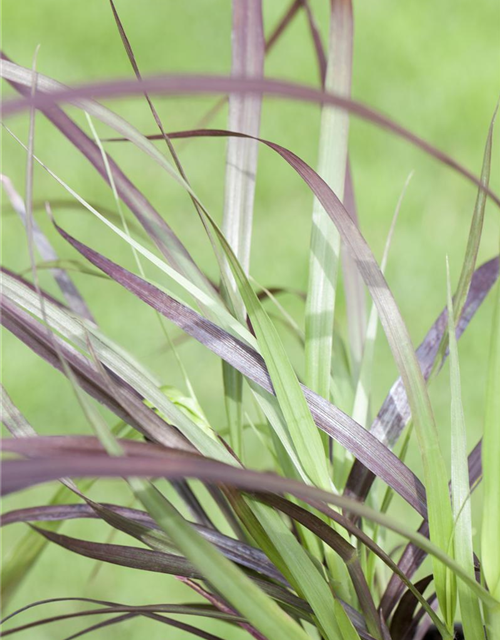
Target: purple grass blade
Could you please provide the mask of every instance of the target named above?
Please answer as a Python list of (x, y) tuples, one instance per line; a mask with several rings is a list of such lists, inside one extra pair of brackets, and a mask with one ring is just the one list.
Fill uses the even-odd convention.
[[(268, 373), (261, 357), (249, 348), (206, 319), (145, 281), (110, 261), (72, 237), (59, 227), (60, 234), (85, 257), (138, 297), (168, 318), (250, 379), (272, 393), (273, 390)], [(367, 431), (329, 402), (306, 388), (302, 387), (312, 413), (317, 425), (346, 448), (411, 504), (421, 515), (426, 516), (425, 491), (421, 483), (407, 467), (391, 452)]]
[(318, 26), (311, 8), (309, 0), (301, 0), (306, 16), (317, 60), (319, 75), (321, 86), (324, 86), (327, 69), (327, 59)]
[[(203, 597), (215, 607), (221, 611), (227, 613), (237, 616), (237, 612), (219, 596), (213, 594), (205, 589), (196, 582), (188, 578), (180, 578), (181, 582), (193, 589), (197, 593)], [(243, 622), (239, 625), (247, 631), (250, 635), (258, 640), (266, 640), (266, 638), (257, 630), (248, 623)]]
[[(3, 624), (9, 620), (31, 609), (42, 606), (53, 604), (75, 602), (80, 603), (95, 604), (108, 607), (142, 609), (149, 611), (158, 611), (165, 610), (169, 605), (162, 604), (142, 605), (126, 605), (116, 602), (99, 599), (84, 597), (70, 597), (51, 598), (33, 602), (18, 609), (0, 620), (0, 624)], [(215, 609), (207, 605), (196, 603), (184, 603), (184, 606), (189, 606), (200, 611), (204, 607), (208, 612)]]
[(238, 468), (201, 456), (149, 444), (124, 440), (119, 441), (127, 453), (127, 457), (110, 458), (102, 450), (97, 456), (94, 450), (80, 448), (82, 441), (92, 442), (92, 438), (72, 437), (39, 437), (2, 440), (4, 450), (30, 456), (30, 460), (4, 460), (2, 467), (2, 493), (6, 495), (29, 486), (66, 476), (75, 477), (99, 476), (110, 477), (137, 475), (138, 477), (195, 478), (218, 484), (227, 482), (243, 489), (262, 491), (288, 492), (304, 500), (321, 500), (335, 504), (352, 504), (352, 500), (270, 473), (259, 473), (243, 468)]
[(157, 551), (121, 545), (89, 542), (50, 531), (31, 525), (37, 531), (48, 540), (70, 551), (86, 557), (108, 563), (131, 568), (174, 575), (179, 575), (198, 579), (203, 577), (184, 557)]
[[(258, 153), (258, 142), (252, 138), (228, 138), (226, 155), (225, 190), (222, 231), (247, 276), (249, 272)], [(232, 0), (232, 54), (231, 75), (262, 79), (264, 71), (264, 32), (261, 0)], [(243, 452), (243, 416), (242, 409), (243, 377), (223, 361), (222, 365), (226, 411), (230, 434), (230, 444), (236, 456), (241, 459)], [(260, 128), (262, 97), (231, 94), (229, 98), (228, 129), (258, 136)], [(224, 299), (238, 319), (245, 323), (246, 309), (238, 293), (238, 289), (227, 260), (221, 260), (224, 287), (221, 287)]]
[[(175, 76), (164, 74), (145, 78), (141, 82), (125, 80), (92, 83), (73, 88), (66, 88), (49, 93), (39, 93), (33, 98), (26, 97), (7, 101), (3, 103), (3, 116), (7, 117), (27, 110), (33, 105), (40, 110), (48, 113), (49, 120), (53, 117), (55, 105), (80, 99), (111, 98), (147, 93), (165, 95), (201, 95), (213, 93), (239, 93), (243, 95), (262, 94), (317, 104), (326, 104), (343, 109), (388, 131), (410, 143), (453, 170), (481, 189), (500, 207), (500, 198), (489, 188), (485, 188), (480, 179), (450, 156), (386, 116), (359, 102), (307, 86), (277, 80), (219, 76), (197, 75), (183, 75)], [(166, 232), (172, 243), (185, 255), (186, 250), (160, 216), (153, 210), (160, 228)], [(104, 175), (105, 170), (102, 158), (93, 165)], [(78, 148), (88, 147), (79, 136)], [(151, 205), (140, 195), (144, 205), (152, 209)], [(70, 121), (73, 126), (68, 128), (68, 138), (73, 139), (69, 129), (77, 126)], [(136, 214), (144, 221), (143, 215), (134, 207)], [(58, 111), (57, 122), (63, 116)], [(113, 163), (113, 175), (117, 164)], [(3, 59), (8, 59), (4, 54), (0, 54)], [(122, 173), (118, 181), (123, 182)]]
[(105, 620), (98, 623), (90, 626), (76, 633), (66, 637), (64, 640), (74, 640), (90, 633), (122, 622), (126, 622), (128, 620), (136, 618), (138, 614), (128, 613), (116, 617), (112, 619)]
[[(140, 570), (162, 573), (196, 579), (209, 579), (209, 576), (203, 576), (183, 557), (153, 550), (120, 545), (90, 542), (48, 531), (31, 525), (37, 531), (48, 540), (74, 553), (103, 562)], [(308, 611), (307, 603), (298, 598), (282, 586), (270, 582), (257, 576), (251, 576), (253, 581), (270, 596), (303, 611)], [(110, 460), (119, 460), (119, 458), (113, 458)], [(126, 471), (121, 475), (127, 475)]]
[[(197, 531), (221, 550), (224, 555), (235, 562), (288, 586), (287, 582), (270, 562), (262, 551), (247, 544), (233, 539), (214, 530), (195, 523), (191, 524)], [(0, 516), (0, 527), (21, 522), (49, 522), (85, 518), (95, 519), (99, 517), (98, 513), (88, 504), (69, 504), (65, 505), (45, 505), (37, 507), (21, 509), (9, 512)], [(155, 530), (160, 530), (159, 526), (146, 512), (104, 503), (103, 507), (133, 521)]]
[[(248, 272), (250, 257), (250, 245), (257, 164), (258, 143), (255, 139), (233, 137), (228, 139), (226, 165), (226, 186), (224, 216), (222, 226), (222, 231), (239, 260), (244, 270)], [(261, 0), (233, 0), (232, 32), (232, 61), (231, 74), (236, 77), (262, 78), (264, 61), (264, 41)], [(228, 128), (233, 131), (241, 132), (253, 137), (259, 136), (262, 100), (261, 96), (247, 96), (236, 93), (230, 95)]]
[[(144, 615), (148, 617), (154, 616), (154, 620), (164, 621), (166, 624), (170, 624), (170, 619), (152, 612), (148, 606), (142, 607), (130, 607), (123, 605), (112, 605), (105, 608), (82, 611), (54, 616), (29, 623), (2, 632), (2, 637), (6, 637), (15, 633), (35, 628), (55, 622), (71, 619), (96, 615), (103, 615), (114, 614), (119, 612), (128, 611), (136, 615)], [(187, 606), (179, 605), (174, 607), (163, 606), (158, 609), (163, 610), (173, 609), (172, 613), (192, 614), (218, 618), (213, 612), (206, 611), (206, 613), (200, 612), (194, 608), (191, 612)], [(219, 640), (218, 637), (209, 634), (205, 635), (200, 635), (200, 637), (206, 637), (212, 640), (215, 638)], [(185, 627), (190, 630), (198, 628), (186, 624)], [(181, 626), (177, 628), (185, 628)], [(173, 624), (174, 627), (178, 625)]]
[(293, 0), (276, 26), (271, 33), (266, 39), (265, 46), (265, 53), (267, 54), (275, 45), (279, 40), (303, 4), (303, 0)]
[[(122, 616), (94, 625), (83, 631), (71, 636), (70, 638), (79, 637), (85, 633), (119, 621), (142, 615), (163, 622), (169, 619), (154, 613), (156, 611), (162, 611), (173, 609), (167, 605), (159, 604), (160, 605), (132, 606), (124, 605), (113, 602), (89, 598), (75, 597), (68, 597), (64, 598), (53, 598), (32, 603), (20, 609), (5, 617), (0, 623), (3, 624), (10, 619), (30, 609), (44, 605), (67, 602), (82, 602), (102, 605), (108, 607), (99, 613), (115, 613), (119, 611), (130, 610), (137, 611), (137, 613), (128, 613)], [(192, 606), (193, 610), (197, 610), (198, 615), (205, 615), (202, 610), (204, 605), (195, 604), (186, 606)], [(213, 609), (206, 607), (206, 615), (212, 615)], [(53, 618), (47, 619), (48, 622), (64, 619), (64, 617)], [(97, 612), (88, 611), (88, 615), (92, 615)], [(28, 626), (34, 626), (42, 622), (38, 622)], [(75, 617), (82, 614), (76, 614)], [(27, 625), (22, 628), (28, 628)]]
[(13, 402), (2, 383), (0, 385), (0, 417), (1, 421), (11, 434), (16, 437), (27, 437), (36, 435), (36, 432), (18, 408)]
[[(63, 269), (58, 268), (50, 270), (69, 306), (75, 313), (95, 323), (95, 321), (91, 313), (67, 272)], [(34, 242), (42, 259), (46, 261), (58, 261), (59, 257), (35, 220), (33, 219), (31, 223)], [(23, 199), (15, 189), (10, 179), (4, 175), (0, 175), (0, 180), (9, 199), (14, 209), (25, 227), (27, 226), (27, 214), (25, 205)]]
[[(418, 602), (415, 597), (411, 592), (406, 592), (404, 596), (402, 597), (391, 621), (390, 630), (393, 640), (402, 640), (408, 628), (409, 623), (412, 619), (418, 604)], [(415, 583), (415, 586), (422, 595), (432, 580), (433, 576), (429, 575)]]
[[(407, 423), (411, 414), (402, 380), (399, 377), (392, 387), (370, 429), (371, 433), (379, 440), (390, 448), (394, 446)], [(499, 259), (495, 258), (481, 265), (474, 273), (468, 295), (460, 318), (457, 324), (456, 337), (460, 338), (498, 278), (499, 272)], [(434, 366), (434, 361), (438, 354), (441, 341), (447, 326), (447, 311), (446, 306), (426, 335), (416, 352), (419, 363), (425, 380), (429, 378)], [(346, 485), (345, 494), (362, 501), (366, 498), (375, 478), (363, 465), (355, 461)], [(444, 361), (440, 363), (441, 367)]]

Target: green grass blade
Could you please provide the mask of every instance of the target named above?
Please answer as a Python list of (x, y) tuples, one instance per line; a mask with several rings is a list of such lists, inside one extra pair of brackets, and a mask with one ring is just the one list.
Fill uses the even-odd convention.
[[(306, 367), (305, 382), (313, 391), (330, 400), (330, 378), (332, 358), (334, 316), (340, 248), (340, 235), (318, 199), (314, 198), (310, 248), (308, 293), (306, 302), (305, 345)], [(347, 156), (349, 117), (348, 113), (325, 105), (322, 110), (318, 170), (319, 175), (325, 180), (342, 201), (343, 197)], [(328, 59), (325, 90), (349, 97), (351, 85), (352, 51), (352, 7), (350, 2), (333, 1), (332, 6)]]
[[(363, 353), (361, 361), (353, 408), (352, 416), (355, 421), (366, 427), (368, 417), (372, 370), (374, 350), (377, 333), (378, 321), (378, 313), (375, 304), (372, 304), (365, 337)], [(385, 271), (389, 252), (396, 224), (399, 214), (403, 198), (412, 175), (411, 173), (407, 179), (397, 203), (389, 231), (385, 246), (380, 268), (383, 274)]]
[[(475, 268), (482, 234), (487, 194), (485, 190), (489, 188), (492, 147), (494, 126), (498, 108), (497, 104), (489, 128), (483, 158), (483, 162), (480, 179), (481, 183), (476, 199), (462, 267), (456, 291), (453, 299), (454, 313), (454, 321), (457, 322), (461, 315), (467, 298)], [(448, 335), (445, 334), (440, 345), (440, 349), (433, 368), (433, 373), (437, 371), (448, 346)]]
[[(451, 483), (453, 514), (455, 522), (453, 541), (454, 554), (457, 562), (474, 578), (475, 574), (473, 559), (473, 547), (469, 479), (467, 456), (467, 448), (466, 429), (462, 401), (458, 348), (455, 332), (454, 310), (453, 306), (448, 261), (447, 263), (447, 293), (450, 364), (451, 410)], [(484, 640), (484, 631), (478, 597), (465, 585), (461, 581), (458, 585), (458, 591), (462, 622), (466, 640)]]
[[(365, 287), (363, 280), (357, 268), (353, 256), (342, 246), (342, 274), (348, 327), (348, 340), (354, 378), (358, 376), (363, 351), (366, 332), (367, 317)], [(344, 206), (358, 227), (359, 223), (354, 195), (354, 189), (349, 160), (346, 171), (346, 180), (344, 192)], [(335, 344), (333, 350), (335, 354)]]
[(298, 456), (310, 480), (315, 484), (326, 489), (331, 486), (328, 469), (319, 432), (314, 422), (295, 373), (276, 329), (251, 285), (234, 253), (214, 220), (205, 212), (205, 216), (210, 223), (224, 251), (253, 326), (261, 352), (270, 374), (276, 394)]
[(498, 459), (500, 448), (500, 304), (500, 287), (497, 282), (495, 305), (494, 309), (488, 372), (486, 396), (486, 404), (482, 456), (484, 495), (481, 544), (482, 552), (482, 566), (485, 579), (491, 592), (496, 598), (500, 600), (500, 547), (498, 543), (498, 537), (500, 529), (500, 467)]
[(223, 556), (216, 548), (201, 537), (182, 517), (165, 498), (154, 489), (137, 480), (133, 480), (132, 485), (137, 496), (151, 515), (183, 554), (230, 603), (254, 626), (270, 640), (307, 640), (308, 636), (303, 629), (234, 565)]
[[(222, 224), (222, 230), (244, 270), (248, 274), (250, 258), (253, 212), (257, 168), (258, 142), (254, 140), (233, 138), (228, 141), (226, 163), (225, 197)], [(232, 32), (232, 62), (231, 73), (236, 76), (255, 77), (262, 77), (264, 64), (264, 39), (262, 9), (261, 1), (233, 0)], [(230, 443), (237, 456), (241, 458), (243, 429), (242, 420), (242, 400), (243, 378), (241, 374), (227, 364), (222, 362), (226, 411), (230, 432)], [(255, 136), (259, 135), (262, 101), (262, 97), (252, 96), (230, 95), (229, 104), (228, 128)], [(245, 310), (242, 301), (238, 299), (238, 307), (234, 310), (237, 318), (241, 320), (245, 318)], [(229, 278), (229, 284), (235, 292), (236, 284), (231, 276), (229, 267), (225, 265), (226, 274)], [(231, 305), (231, 300), (226, 289), (222, 287), (223, 298)]]

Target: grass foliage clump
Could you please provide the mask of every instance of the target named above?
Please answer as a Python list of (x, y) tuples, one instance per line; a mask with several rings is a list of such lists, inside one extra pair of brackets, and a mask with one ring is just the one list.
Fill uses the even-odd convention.
[[(54, 480), (60, 484), (43, 504), (20, 507), (2, 514), (2, 525), (28, 523), (3, 566), (2, 593), (5, 609), (3, 636), (72, 618), (99, 617), (70, 638), (101, 630), (119, 637), (120, 626), (137, 617), (203, 638), (253, 637), (262, 640), (411, 640), (424, 638), (431, 625), (446, 640), (454, 637), (456, 622), (461, 619), (466, 640), (500, 640), (500, 300), (498, 255), (477, 265), (486, 204), (500, 205), (489, 184), (495, 115), (488, 133), (479, 178), (452, 158), (382, 114), (352, 99), (353, 19), (351, 0), (331, 0), (329, 38), (325, 45), (308, 1), (292, 1), (273, 32), (265, 38), (261, 0), (233, 0), (230, 74), (226, 76), (177, 74), (143, 77), (114, 0), (109, 8), (133, 73), (132, 78), (68, 87), (37, 71), (37, 52), (30, 68), (20, 66), (2, 51), (1, 77), (17, 94), (3, 103), (4, 135), (15, 139), (27, 153), (24, 195), (13, 186), (7, 162), (1, 180), (8, 210), (15, 210), (25, 227), (31, 269), (20, 274), (2, 266), (1, 320), (5, 329), (65, 376), (87, 422), (88, 432), (39, 436), (2, 387), (2, 421), (12, 437), (3, 439), (2, 491), (5, 496)], [(384, 272), (404, 191), (397, 206), (380, 267), (363, 235), (355, 208), (349, 151), (349, 121), (357, 116), (399, 137), (468, 180), (478, 190), (457, 286), (452, 285), (449, 268), (442, 312), (416, 350)], [(258, 284), (251, 274), (252, 226), (260, 149), (273, 150), (274, 162), (285, 162), (313, 194), (307, 291)], [(174, 576), (194, 598), (179, 604), (167, 595), (141, 593), (135, 605), (73, 595), (31, 603), (28, 608), (57, 603), (57, 614), (23, 622), (25, 607), (12, 612), (9, 601), (49, 543), (94, 561)], [(110, 309), (121, 316), (112, 294), (122, 287), (149, 309), (182, 373), (182, 388), (175, 387), (168, 371), (160, 378), (108, 335), (93, 316), (91, 295), (84, 298), (74, 283), (74, 276), (107, 280)], [(207, 239), (219, 276), (209, 278), (160, 212), (112, 158), (125, 145), (141, 159), (143, 153), (186, 192), (193, 235)], [(482, 440), (467, 443), (458, 342), (482, 303), (494, 308)], [(321, 113), (316, 169), (289, 149), (260, 135), (264, 99), (273, 97), (316, 104)], [(114, 209), (89, 202), (50, 168), (37, 144), (36, 122), (45, 116), (100, 175), (110, 191)], [(303, 15), (310, 31), (321, 82), (317, 88), (264, 77), (264, 60), (298, 13)], [(182, 146), (198, 137), (227, 139), (224, 200), (221, 219), (204, 204), (182, 161)], [(197, 341), (222, 361), (220, 383), (211, 403), (225, 407), (226, 424), (213, 424), (211, 407), (200, 404), (178, 347), (181, 339)], [(157, 96), (218, 94), (217, 105), (189, 130), (171, 131), (159, 114)], [(76, 204), (86, 212), (91, 229), (112, 231), (133, 267), (127, 268), (70, 232), (60, 211)], [(399, 374), (377, 414), (373, 402), (374, 345), (380, 324)], [(36, 219), (33, 192), (35, 166), (50, 175), (69, 201), (42, 203), (52, 225), (48, 235)], [(126, 96), (146, 101), (156, 130), (144, 133), (98, 100)], [(449, 358), (450, 426), (437, 423), (428, 389)], [(102, 543), (63, 533), (65, 520), (100, 520), (109, 537)], [(108, 478), (120, 478), (127, 498), (118, 504), (104, 499)], [(24, 112), (30, 115), (25, 143), (10, 129), (9, 117)], [(472, 493), (480, 483), (485, 487), (480, 524), (472, 526)], [(294, 294), (305, 308), (302, 322), (282, 304), (284, 294)], [(405, 462), (410, 447), (420, 452), (422, 474), (417, 475)], [(227, 112), (227, 129), (208, 128), (216, 112)], [(289, 333), (300, 346), (300, 361), (289, 356)], [(149, 331), (133, 318), (120, 318), (141, 335)], [(59, 291), (56, 297), (46, 290), (47, 269)], [(417, 532), (408, 523), (415, 511), (421, 522)], [(170, 338), (172, 325), (185, 337)]]

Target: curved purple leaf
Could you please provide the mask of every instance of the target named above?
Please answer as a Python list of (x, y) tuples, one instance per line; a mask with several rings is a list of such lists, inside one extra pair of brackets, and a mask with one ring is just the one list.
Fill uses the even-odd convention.
[[(47, 118), (58, 103), (70, 102), (76, 99), (111, 98), (148, 93), (163, 95), (200, 95), (214, 93), (239, 93), (243, 95), (254, 94), (258, 95), (263, 94), (317, 104), (328, 104), (346, 110), (355, 115), (395, 134), (451, 168), (481, 189), (500, 207), (500, 200), (496, 194), (484, 186), (479, 178), (448, 155), (384, 115), (356, 101), (307, 86), (278, 80), (202, 75), (161, 75), (144, 78), (140, 83), (136, 80), (116, 80), (88, 84), (49, 93), (39, 93), (33, 98), (13, 99), (3, 103), (4, 117), (28, 110), (33, 106), (47, 113)], [(179, 242), (168, 227), (170, 239), (178, 245)], [(165, 229), (166, 223), (162, 220), (161, 225)], [(102, 159), (95, 163), (103, 165)], [(77, 127), (71, 121), (71, 128)], [(4, 59), (9, 59), (3, 54)]]

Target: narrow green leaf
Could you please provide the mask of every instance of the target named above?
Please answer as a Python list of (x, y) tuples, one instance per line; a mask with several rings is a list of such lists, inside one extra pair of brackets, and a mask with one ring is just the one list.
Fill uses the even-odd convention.
[(224, 251), (253, 326), (262, 355), (268, 368), (277, 398), (301, 463), (312, 482), (325, 489), (330, 487), (331, 483), (320, 435), (312, 417), (295, 373), (276, 329), (251, 285), (234, 253), (217, 225), (206, 211), (204, 213)]
[[(334, 314), (340, 249), (340, 235), (316, 196), (314, 200), (309, 260), (309, 280), (306, 307), (305, 342), (306, 367), (305, 382), (313, 391), (330, 400), (330, 379), (332, 355)], [(321, 120), (318, 173), (332, 189), (341, 201), (343, 197), (347, 156), (349, 117), (347, 112), (324, 105), (322, 111)], [(333, 0), (332, 7), (329, 42), (329, 50), (325, 83), (325, 89), (346, 97), (350, 97), (352, 60), (352, 9), (351, 2)]]
[(289, 616), (270, 598), (262, 591), (231, 562), (226, 559), (215, 547), (201, 537), (182, 517), (167, 500), (152, 487), (146, 488), (143, 482), (137, 485), (137, 481), (132, 480), (135, 491), (147, 510), (183, 554), (227, 600), (240, 613), (270, 640), (307, 640), (308, 636), (296, 622)]
[[(374, 302), (371, 309), (367, 327), (362, 358), (361, 361), (352, 414), (353, 419), (360, 424), (366, 427), (368, 416), (374, 348), (377, 334), (378, 320), (378, 312)], [(384, 274), (386, 266), (393, 235), (404, 195), (408, 186), (412, 174), (411, 172), (406, 181), (401, 194), (398, 200), (386, 242), (380, 268)]]
[[(477, 259), (483, 228), (484, 216), (490, 177), (491, 159), (494, 126), (498, 108), (497, 103), (489, 128), (483, 158), (483, 162), (480, 179), (481, 185), (478, 190), (472, 217), (465, 253), (458, 284), (454, 297), (454, 322), (457, 323), (462, 313), (470, 287)], [(439, 352), (434, 364), (433, 373), (437, 371), (448, 346), (448, 335), (444, 333)]]
[(486, 395), (486, 405), (482, 454), (484, 497), (483, 509), (481, 546), (482, 550), (482, 566), (485, 579), (493, 596), (500, 600), (500, 545), (498, 544), (500, 528), (500, 466), (499, 462), (500, 442), (500, 297), (500, 287), (497, 282), (495, 304), (493, 316)]
[[(248, 274), (250, 259), (253, 211), (257, 166), (258, 144), (256, 140), (234, 138), (228, 140), (226, 164), (225, 198), (222, 225), (223, 232), (244, 270)], [(261, 0), (234, 0), (232, 22), (232, 60), (231, 73), (236, 76), (255, 77), (263, 77), (263, 71), (265, 49)], [(243, 376), (224, 361), (222, 364), (227, 418), (230, 429), (230, 441), (233, 449), (239, 458), (242, 454), (242, 398)], [(259, 136), (262, 100), (261, 96), (246, 96), (230, 94), (229, 99), (228, 129)], [(240, 303), (234, 311), (238, 320), (245, 320), (244, 303)], [(229, 267), (225, 264), (226, 274), (234, 292), (236, 285), (231, 275)], [(231, 305), (231, 298), (223, 285), (222, 290), (224, 299)]]
[[(473, 554), (472, 525), (467, 450), (466, 428), (462, 402), (462, 397), (459, 362), (458, 347), (455, 331), (455, 314), (452, 300), (449, 265), (447, 260), (447, 294), (451, 399), (451, 482), (453, 515), (455, 522), (453, 544), (455, 559), (469, 574), (471, 578), (475, 578)], [(484, 631), (478, 597), (461, 581), (458, 585), (458, 591), (462, 622), (466, 640), (484, 640)]]

